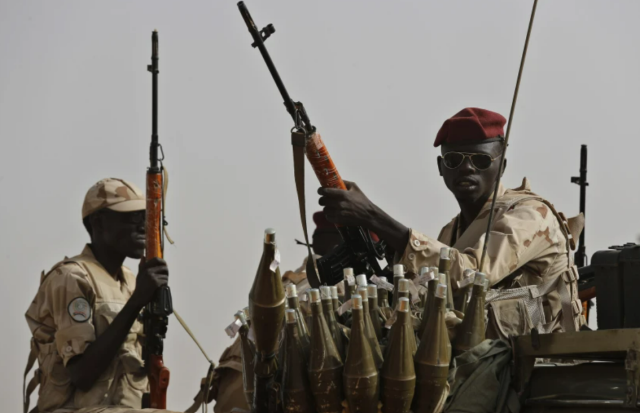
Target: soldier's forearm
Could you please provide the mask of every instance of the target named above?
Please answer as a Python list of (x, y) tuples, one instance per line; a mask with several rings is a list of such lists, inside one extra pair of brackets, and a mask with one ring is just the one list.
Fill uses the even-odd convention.
[(67, 367), (69, 371), (72, 383), (80, 390), (85, 391), (90, 389), (116, 356), (119, 350), (130, 331), (132, 326), (141, 310), (141, 308), (130, 300), (123, 308), (106, 330), (91, 344), (87, 348), (83, 354), (75, 357), (68, 362)]
[(405, 248), (410, 236), (410, 229), (393, 218), (380, 208), (376, 206), (371, 225), (369, 229), (373, 231), (391, 247), (394, 251), (403, 251)]

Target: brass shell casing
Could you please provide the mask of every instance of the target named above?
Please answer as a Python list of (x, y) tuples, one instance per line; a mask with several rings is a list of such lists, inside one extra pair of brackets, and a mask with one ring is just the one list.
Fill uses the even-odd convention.
[(325, 413), (342, 412), (342, 376), (343, 364), (339, 353), (332, 337), (331, 332), (322, 312), (322, 306), (320, 302), (311, 302), (312, 314), (312, 323), (310, 358), (308, 366), (311, 391), (314, 397), (316, 410), (319, 413)]
[(374, 297), (370, 296), (368, 297), (369, 305), (369, 312), (375, 334), (378, 341), (382, 339), (382, 322), (380, 316), (380, 312), (378, 302), (377, 293)]
[(352, 324), (348, 355), (345, 364), (343, 376), (344, 390), (350, 413), (378, 413), (378, 398), (379, 392), (378, 373), (370, 343), (365, 330), (365, 313), (364, 308), (353, 307), (352, 314)]
[(410, 298), (410, 293), (408, 285), (411, 281), (403, 278), (398, 279), (397, 288), (395, 291), (393, 307), (396, 310), (400, 299), (401, 298)]
[(460, 289), (457, 295), (454, 300), (455, 302), (456, 309), (463, 313), (466, 313), (473, 285), (468, 279), (473, 275), (474, 271), (467, 268), (463, 273), (463, 280), (469, 283)]
[(361, 295), (362, 299), (363, 314), (365, 326), (365, 334), (369, 341), (377, 369), (381, 368), (383, 362), (383, 358), (381, 350), (373, 325), (370, 314), (369, 303), (366, 286), (358, 290), (358, 293)]
[(262, 377), (268, 377), (274, 375), (277, 369), (277, 361), (276, 357), (279, 345), (279, 336), (284, 324), (285, 296), (282, 281), (276, 258), (277, 247), (275, 241), (275, 230), (267, 229), (265, 233), (263, 252), (249, 296), (249, 306), (252, 323), (255, 335), (256, 354), (255, 373)]
[(315, 408), (312, 397), (305, 355), (301, 345), (297, 323), (288, 323), (286, 327), (285, 348), (285, 356), (283, 370), (283, 379), (282, 383), (283, 393), (283, 401), (284, 411), (289, 413), (308, 412), (313, 412)]
[(309, 355), (310, 343), (310, 337), (309, 330), (299, 305), (299, 296), (294, 296), (292, 297), (288, 297), (287, 300), (290, 309), (294, 310), (296, 314), (296, 327), (297, 325), (299, 339), (306, 359), (308, 359)]
[(333, 303), (331, 298), (322, 298), (322, 304), (323, 314), (331, 333), (331, 335), (342, 360), (346, 359), (345, 358), (346, 352), (345, 346), (342, 339), (342, 332), (340, 327), (335, 317), (335, 313), (333, 309)]
[(424, 333), (428, 320), (429, 315), (434, 312), (435, 298), (435, 291), (439, 281), (438, 277), (436, 277), (428, 282), (428, 289), (427, 294), (426, 303), (423, 309), (422, 318), (419, 328), (418, 332), (418, 336), (421, 341), (425, 339)]
[(485, 303), (485, 294), (484, 285), (479, 285), (473, 284), (471, 299), (467, 308), (467, 311), (458, 329), (453, 347), (456, 356), (476, 346), (485, 340), (485, 332), (486, 328), (484, 311)]
[(381, 371), (381, 397), (383, 413), (406, 413), (410, 410), (415, 391), (416, 379), (414, 363), (415, 339), (410, 312), (406, 311), (398, 311), (396, 320), (391, 329), (385, 355), (385, 359)]
[(429, 413), (435, 412), (441, 403), (447, 388), (447, 378), (451, 356), (451, 347), (445, 322), (445, 313), (446, 297), (440, 297), (436, 294), (434, 298), (435, 304), (433, 313), (429, 315), (424, 334), (425, 339), (421, 341), (415, 356), (416, 388), (412, 408), (414, 412)]
[(451, 262), (450, 258), (448, 256), (445, 258), (441, 256), (439, 263), (439, 273), (442, 273), (446, 275), (447, 289), (447, 293), (446, 308), (449, 310), (453, 310), (454, 306), (453, 293), (451, 280), (450, 276)]

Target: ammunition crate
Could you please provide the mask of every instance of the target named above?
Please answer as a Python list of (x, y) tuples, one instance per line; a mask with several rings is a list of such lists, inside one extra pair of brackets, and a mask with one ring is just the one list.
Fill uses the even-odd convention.
[(630, 243), (622, 246), (614, 246), (607, 250), (599, 251), (592, 255), (591, 266), (595, 273), (595, 283), (597, 294), (597, 315), (598, 329), (640, 328), (640, 300), (637, 295), (640, 290), (640, 245)]

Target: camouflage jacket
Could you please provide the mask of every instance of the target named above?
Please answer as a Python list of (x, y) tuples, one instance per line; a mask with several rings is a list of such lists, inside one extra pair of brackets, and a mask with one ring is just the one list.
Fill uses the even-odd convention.
[[(488, 335), (499, 337), (526, 334), (535, 326), (542, 332), (577, 330), (582, 323), (581, 306), (577, 293), (577, 270), (573, 265), (571, 250), (575, 247), (574, 240), (582, 229), (581, 223), (566, 219), (563, 214), (557, 212), (551, 203), (531, 191), (529, 183), (526, 177), (520, 187), (510, 190), (500, 187), (495, 207), (493, 224), (483, 270), (487, 275), (492, 289), (487, 294), (489, 317)], [(417, 274), (421, 266), (437, 266), (441, 247), (452, 246), (451, 258), (452, 262), (451, 276), (454, 293), (465, 269), (479, 269), (491, 204), (490, 199), (474, 220), (462, 234), (458, 227), (459, 215), (443, 228), (436, 240), (412, 229), (408, 244), (403, 252), (396, 257), (398, 262), (405, 265), (407, 271)]]
[(47, 274), (43, 273), (39, 289), (26, 314), (27, 321), (32, 333), (32, 354), (37, 357), (39, 367), (35, 376), (39, 382), (38, 412), (44, 413), (64, 409), (68, 411), (97, 406), (118, 406), (133, 409), (140, 408), (143, 393), (148, 391), (148, 382), (142, 358), (142, 324), (136, 320), (115, 358), (90, 390), (84, 391), (75, 388), (65, 367), (70, 359), (80, 354), (105, 331), (130, 298), (135, 288), (135, 276), (127, 267), (122, 267), (119, 278), (115, 279), (100, 265), (87, 244), (80, 255), (60, 262)]

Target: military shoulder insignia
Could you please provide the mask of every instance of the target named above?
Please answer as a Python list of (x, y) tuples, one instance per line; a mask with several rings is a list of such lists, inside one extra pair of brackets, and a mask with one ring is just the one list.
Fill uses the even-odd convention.
[(91, 317), (92, 311), (91, 307), (87, 300), (83, 297), (77, 297), (70, 302), (68, 308), (68, 312), (72, 319), (80, 323), (88, 321)]

